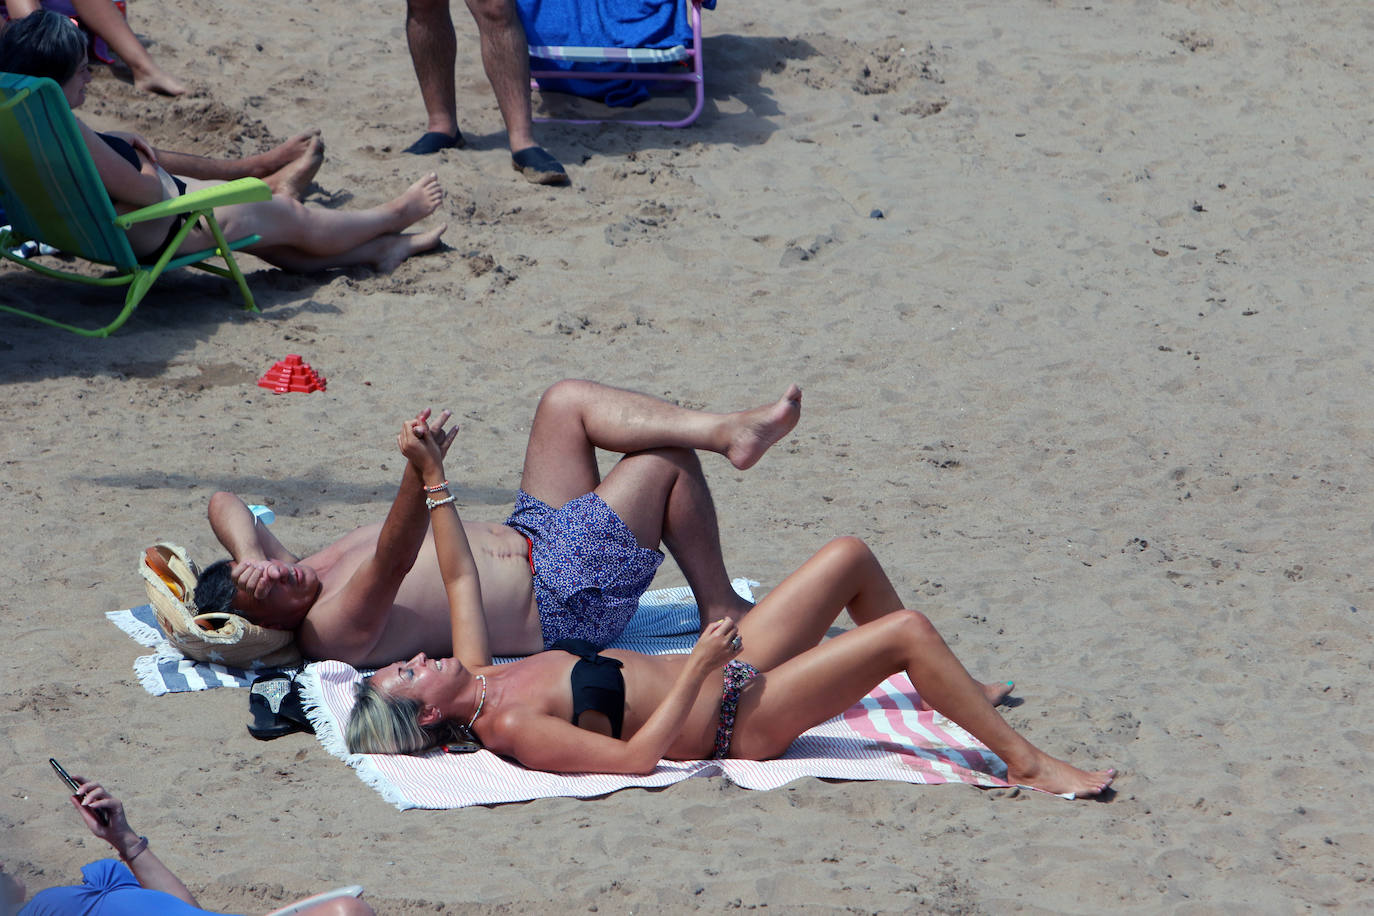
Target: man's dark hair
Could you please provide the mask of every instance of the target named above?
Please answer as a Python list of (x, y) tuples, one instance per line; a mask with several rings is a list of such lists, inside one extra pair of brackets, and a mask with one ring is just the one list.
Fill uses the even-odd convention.
[(232, 575), (232, 559), (222, 559), (206, 567), (199, 576), (194, 593), (195, 602), (199, 613), (240, 613), (232, 606), (237, 591)]
[(66, 17), (50, 10), (40, 9), (27, 16), (10, 21), (0, 33), (0, 71), (35, 77), (47, 77), (61, 84), (68, 82), (77, 71), (85, 57), (88, 40), (84, 33)]

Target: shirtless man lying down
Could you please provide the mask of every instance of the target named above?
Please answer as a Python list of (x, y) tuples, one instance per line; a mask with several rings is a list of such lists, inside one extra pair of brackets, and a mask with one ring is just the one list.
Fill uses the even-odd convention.
[[(725, 415), (691, 410), (645, 395), (586, 381), (564, 380), (547, 389), (536, 408), (514, 511), (504, 524), (464, 522), (464, 532), (476, 561), (493, 655), (527, 655), (574, 636), (604, 647), (624, 629), (662, 559), (661, 541), (673, 554), (696, 598), (703, 624), (725, 617), (739, 619), (751, 605), (733, 591), (724, 565), (715, 510), (696, 450), (719, 452), (737, 469), (747, 469), (799, 422), (801, 391), (794, 384), (775, 403)], [(309, 657), (338, 659), (358, 666), (379, 666), (423, 652), (444, 656), (452, 654), (449, 608), (429, 527), (429, 510), (452, 499), (447, 489), (429, 489), (408, 466), (391, 509), (383, 523), (361, 527), (312, 555), (300, 558), (284, 547), (235, 494), (220, 491), (210, 499), (209, 523), (231, 557), (205, 569), (195, 592), (201, 613), (233, 608), (261, 625), (295, 630), (300, 650)], [(434, 419), (426, 409), (419, 417), (446, 453), (455, 436), (446, 411)], [(594, 449), (622, 452), (625, 457), (601, 480)]]

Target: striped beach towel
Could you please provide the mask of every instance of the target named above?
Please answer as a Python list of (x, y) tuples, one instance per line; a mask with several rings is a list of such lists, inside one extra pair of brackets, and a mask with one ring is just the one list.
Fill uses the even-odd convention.
[(131, 609), (107, 612), (106, 617), (138, 644), (153, 649), (153, 653), (136, 658), (133, 667), (137, 680), (151, 695), (160, 696), (169, 693), (205, 690), (220, 687), (249, 687), (256, 678), (281, 669), (266, 669), (250, 670), (189, 659), (169, 644), (156, 619), (152, 606), (146, 604)]
[[(280, 673), (283, 669), (261, 668), (252, 670), (190, 660), (168, 644), (150, 604), (108, 613), (107, 618), (136, 642), (155, 651), (134, 660), (134, 671), (141, 685), (153, 696), (221, 687), (247, 687), (256, 679), (268, 674)], [(640, 600), (639, 609), (613, 646), (651, 654), (691, 651), (699, 625), (699, 615), (689, 588), (682, 586), (647, 592)], [(731, 583), (739, 594), (752, 601), (752, 587), (759, 583), (739, 577)]]

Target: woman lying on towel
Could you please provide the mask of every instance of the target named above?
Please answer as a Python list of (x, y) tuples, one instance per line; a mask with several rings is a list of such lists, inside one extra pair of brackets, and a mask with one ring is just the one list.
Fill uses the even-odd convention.
[[(158, 858), (146, 837), (141, 837), (128, 825), (122, 804), (98, 783), (74, 776), (78, 787), (71, 800), (92, 835), (110, 844), (119, 858), (119, 862), (105, 858), (82, 867), (83, 884), (49, 888), (37, 894), (20, 910), (26, 891), (22, 882), (0, 869), (0, 916), (114, 916), (194, 916), (213, 913), (198, 907), (195, 898), (181, 880)], [(360, 890), (355, 887), (312, 903), (317, 897), (273, 911), (269, 916), (280, 916), (287, 913), (314, 916), (373, 916), (375, 910), (354, 895)]]
[[(691, 654), (654, 656), (614, 649), (601, 652), (572, 640), (510, 664), (491, 666), (476, 566), (446, 482), (442, 460), (454, 436), (423, 414), (403, 425), (397, 443), (426, 485), (436, 548), (449, 601), (454, 646), (462, 647), (458, 658), (432, 659), (422, 655), (385, 667), (363, 682), (345, 734), (349, 750), (356, 753), (419, 753), (444, 743), (473, 740), (530, 768), (560, 772), (651, 773), (661, 758), (684, 760), (721, 757), (761, 760), (780, 756), (803, 731), (847, 710), (890, 675), (905, 670), (924, 702), (965, 728), (1007, 763), (1009, 781), (1061, 794), (1096, 795), (1111, 783), (1115, 770), (1082, 771), (1037, 749), (1004, 721), (993, 705), (1009, 688), (979, 684), (968, 674), (923, 614), (901, 608), (894, 589), (869, 549), (854, 537), (834, 540), (774, 589), (738, 625), (723, 619), (706, 626)], [(822, 643), (826, 630), (845, 607), (860, 626)]]
[[(436, 211), (444, 196), (436, 176), (432, 172), (389, 203), (362, 211), (346, 212), (306, 206), (288, 196), (275, 195), (269, 200), (218, 207), (214, 213), (227, 239), (257, 234), (262, 240), (244, 249), (283, 269), (303, 272), (356, 265), (370, 265), (383, 272), (393, 269), (409, 256), (437, 247), (443, 227), (416, 234), (401, 234), (403, 230)], [(0, 71), (52, 79), (60, 85), (68, 103), (74, 110), (82, 104), (90, 77), (85, 36), (65, 17), (48, 9), (11, 21), (0, 34)], [(174, 177), (158, 165), (153, 149), (141, 136), (124, 132), (98, 134), (77, 118), (78, 126), (116, 212), (125, 213), (216, 184), (210, 182)], [(142, 259), (161, 251), (180, 227), (179, 216), (138, 223), (126, 231), (133, 250)], [(179, 250), (190, 253), (215, 246), (213, 235), (203, 225), (191, 230)]]

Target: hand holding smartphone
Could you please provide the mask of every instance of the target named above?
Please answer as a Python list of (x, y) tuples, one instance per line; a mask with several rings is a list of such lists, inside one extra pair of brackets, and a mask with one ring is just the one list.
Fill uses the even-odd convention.
[[(74, 796), (81, 796), (80, 786), (54, 758), (50, 758), (49, 762), (57, 774), (64, 782)], [(89, 810), (98, 818), (102, 825), (109, 826), (109, 813), (103, 809), (90, 808)]]

